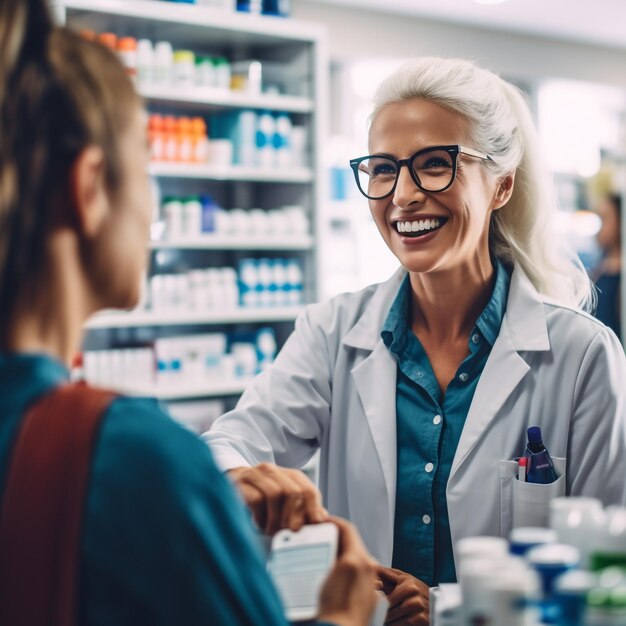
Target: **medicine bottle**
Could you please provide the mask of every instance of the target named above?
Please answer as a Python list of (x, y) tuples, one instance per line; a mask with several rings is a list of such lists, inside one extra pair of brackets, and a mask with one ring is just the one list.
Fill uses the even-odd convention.
[(126, 69), (127, 74), (132, 78), (135, 79), (137, 75), (137, 42), (135, 38), (129, 37), (124, 37), (118, 40), (117, 49), (123, 63)]
[(164, 121), (162, 115), (150, 115), (148, 131), (151, 159), (155, 161), (161, 161), (165, 160), (165, 140)]
[(165, 146), (164, 153), (164, 159), (167, 161), (174, 161), (178, 160), (179, 144), (179, 137), (177, 119), (173, 116), (166, 116), (164, 119), (164, 142)]
[(206, 163), (209, 158), (209, 140), (208, 140), (206, 124), (203, 118), (199, 117), (194, 117), (191, 121), (192, 145), (192, 161), (199, 163)]
[(147, 39), (140, 39), (137, 43), (137, 77), (139, 84), (143, 86), (150, 85), (154, 82), (154, 63), (155, 63), (153, 46), (151, 41)]
[(115, 51), (117, 48), (117, 37), (114, 33), (106, 32), (104, 33), (100, 33), (97, 37), (97, 41), (103, 45)]
[(193, 52), (186, 50), (177, 50), (174, 54), (174, 72), (175, 82), (178, 86), (185, 87), (192, 87), (195, 83), (195, 56)]
[(193, 161), (193, 146), (192, 123), (190, 118), (186, 117), (180, 117), (178, 120), (178, 147), (177, 160), (188, 163)]
[(167, 85), (172, 81), (173, 61), (173, 52), (171, 44), (167, 41), (158, 41), (155, 47), (154, 54), (154, 63), (153, 72), (155, 83), (162, 85)]

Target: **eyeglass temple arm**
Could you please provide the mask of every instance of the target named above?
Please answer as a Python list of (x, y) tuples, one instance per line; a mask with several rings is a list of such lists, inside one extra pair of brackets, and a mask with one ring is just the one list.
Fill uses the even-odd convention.
[(474, 157), (494, 162), (491, 155), (480, 152), (471, 148), (464, 147), (460, 146), (460, 152), (469, 156)]

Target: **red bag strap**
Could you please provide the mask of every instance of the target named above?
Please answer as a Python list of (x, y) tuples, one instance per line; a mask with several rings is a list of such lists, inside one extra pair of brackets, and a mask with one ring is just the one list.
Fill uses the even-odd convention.
[(0, 624), (15, 626), (76, 626), (78, 618), (79, 551), (86, 494), (89, 480), (92, 454), (101, 417), (115, 396), (110, 392), (85, 386), (68, 384), (57, 388), (37, 402), (27, 413), (21, 424), (9, 465), (0, 518)]

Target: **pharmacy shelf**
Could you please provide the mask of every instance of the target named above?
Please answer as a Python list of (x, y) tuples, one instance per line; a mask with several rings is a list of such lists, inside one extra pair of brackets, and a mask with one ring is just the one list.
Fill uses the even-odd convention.
[(227, 167), (218, 167), (210, 165), (199, 165), (180, 163), (152, 163), (149, 168), (150, 174), (158, 178), (197, 179), (224, 181), (240, 181), (278, 183), (310, 183), (313, 179), (312, 171), (307, 168), (297, 168), (285, 169), (235, 166)]
[(151, 0), (52, 0), (53, 5), (60, 11), (60, 18), (69, 19), (80, 29), (82, 17), (86, 18), (86, 24), (102, 32), (108, 30), (131, 31), (137, 36), (146, 36), (159, 32), (159, 39), (184, 38), (190, 46), (206, 45), (206, 32), (210, 28), (212, 42), (216, 44), (264, 44), (273, 46), (295, 42), (316, 42), (325, 32), (319, 27), (306, 22), (269, 16), (257, 16), (230, 10)]
[(214, 397), (240, 395), (254, 378), (249, 377), (228, 380), (217, 379), (199, 384), (174, 384), (170, 385), (162, 384), (143, 385), (137, 386), (114, 386), (113, 390), (125, 395), (157, 398), (164, 401), (171, 400)]
[(150, 248), (155, 250), (166, 249), (211, 250), (232, 250), (275, 251), (308, 250), (312, 248), (314, 241), (312, 237), (307, 235), (299, 235), (288, 238), (265, 235), (261, 238), (257, 236), (236, 236), (209, 235), (198, 238), (157, 241), (150, 242)]
[(302, 311), (304, 307), (294, 306), (288, 307), (248, 308), (233, 309), (229, 311), (203, 312), (168, 312), (158, 313), (150, 311), (132, 312), (105, 312), (97, 314), (88, 320), (86, 328), (90, 330), (99, 329), (137, 327), (168, 326), (232, 324), (247, 323), (265, 323), (289, 321), (293, 322)]
[(181, 104), (204, 111), (208, 109), (243, 108), (258, 109), (294, 113), (310, 113), (313, 109), (313, 103), (311, 99), (286, 95), (252, 94), (224, 89), (197, 87), (183, 90), (163, 87), (142, 86), (139, 91), (143, 97), (155, 103), (162, 103), (170, 105)]

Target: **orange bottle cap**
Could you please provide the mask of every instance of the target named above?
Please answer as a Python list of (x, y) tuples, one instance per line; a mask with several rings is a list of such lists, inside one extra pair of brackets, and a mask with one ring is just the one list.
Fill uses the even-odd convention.
[(176, 132), (177, 128), (177, 121), (175, 117), (173, 116), (166, 116), (163, 121), (163, 126), (165, 131), (168, 132)]
[(192, 128), (191, 119), (187, 117), (182, 117), (178, 119), (178, 129), (180, 133), (189, 134)]
[(132, 37), (124, 37), (118, 40), (117, 47), (119, 51), (133, 51), (137, 49), (137, 40)]
[(97, 36), (97, 41), (106, 46), (112, 49), (116, 50), (117, 41), (117, 37), (114, 33), (110, 33), (102, 33)]
[(161, 130), (164, 125), (164, 120), (162, 116), (157, 114), (152, 114), (149, 119), (149, 128), (152, 130)]
[(206, 124), (203, 118), (199, 117), (194, 117), (192, 120), (192, 131), (196, 134), (206, 134)]

